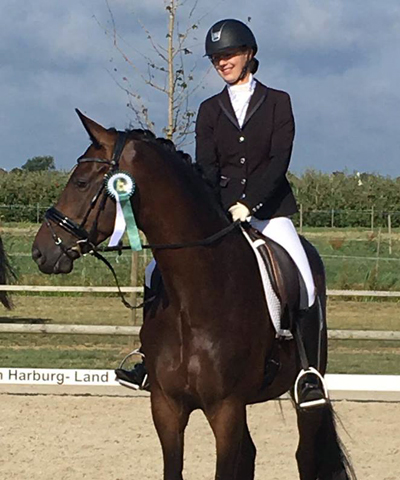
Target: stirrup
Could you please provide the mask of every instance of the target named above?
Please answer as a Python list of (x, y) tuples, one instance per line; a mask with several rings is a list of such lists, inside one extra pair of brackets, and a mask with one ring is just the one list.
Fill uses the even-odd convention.
[(126, 381), (118, 378), (118, 376), (116, 379), (119, 384), (128, 388), (132, 389), (136, 391), (140, 390), (144, 390), (147, 391), (148, 384), (147, 379), (148, 379), (148, 375), (146, 374), (141, 385), (135, 384), (131, 382)]
[[(301, 409), (305, 409), (318, 406), (322, 406), (328, 403), (329, 399), (329, 395), (324, 378), (318, 370), (313, 367), (309, 367), (308, 369), (302, 369), (299, 373), (296, 380), (294, 387), (294, 397), (296, 405)], [(306, 402), (299, 403), (299, 381), (306, 375), (310, 373), (316, 375), (320, 381), (322, 386), (323, 392), (324, 397), (319, 399)]]
[(123, 367), (127, 360), (131, 357), (135, 355), (139, 355), (143, 360), (145, 357), (145, 355), (139, 350), (141, 349), (136, 349), (134, 350), (124, 357), (120, 364), (118, 368), (121, 369), (123, 369)]
[[(116, 379), (120, 385), (130, 388), (134, 390), (148, 390), (149, 385), (148, 378), (148, 374), (146, 373), (141, 384), (137, 383), (133, 383), (116, 377)], [(124, 365), (131, 356), (138, 355), (144, 360), (145, 356), (139, 349), (135, 349), (123, 358), (120, 364), (118, 369), (124, 370)], [(127, 371), (129, 372), (129, 370), (125, 370)]]

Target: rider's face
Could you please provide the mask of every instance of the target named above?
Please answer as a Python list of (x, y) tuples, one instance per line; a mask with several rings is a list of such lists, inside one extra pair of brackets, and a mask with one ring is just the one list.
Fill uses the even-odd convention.
[[(211, 60), (216, 70), (223, 80), (229, 84), (235, 83), (240, 76), (244, 67), (251, 57), (251, 52), (238, 49), (235, 50), (227, 51), (220, 54), (216, 54), (212, 56)], [(249, 74), (247, 71), (245, 78), (238, 82), (238, 84), (247, 83)]]

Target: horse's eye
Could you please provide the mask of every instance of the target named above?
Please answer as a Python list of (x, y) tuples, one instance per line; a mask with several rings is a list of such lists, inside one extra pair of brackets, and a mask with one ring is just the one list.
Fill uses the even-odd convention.
[(76, 183), (76, 186), (80, 189), (85, 189), (89, 182), (87, 180), (81, 179), (77, 179), (75, 183)]

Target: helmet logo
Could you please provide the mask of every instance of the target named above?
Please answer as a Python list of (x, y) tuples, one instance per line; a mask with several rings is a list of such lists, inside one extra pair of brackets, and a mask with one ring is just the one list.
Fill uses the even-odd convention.
[(211, 38), (212, 42), (217, 42), (221, 39), (222, 29), (220, 30), (215, 32), (211, 32)]

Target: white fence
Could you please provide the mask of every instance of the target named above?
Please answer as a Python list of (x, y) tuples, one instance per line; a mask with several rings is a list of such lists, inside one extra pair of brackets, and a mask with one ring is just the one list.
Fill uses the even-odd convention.
[[(15, 285), (0, 285), (0, 291), (11, 291), (19, 292), (23, 291), (30, 292), (39, 292), (82, 293), (117, 293), (118, 291), (117, 287), (99, 286), (59, 286)], [(331, 290), (327, 289), (327, 296), (346, 297), (375, 297), (400, 298), (400, 291), (386, 291), (364, 290)], [(138, 287), (127, 286), (121, 287), (121, 291), (125, 293), (130, 293), (134, 292), (139, 293), (143, 293), (143, 287)]]
[[(61, 334), (94, 335), (123, 336), (138, 336), (140, 331), (140, 326), (124, 326), (102, 325), (73, 325), (51, 324), (14, 324), (10, 323), (0, 324), (0, 333), (21, 334)], [(328, 335), (329, 339), (344, 340), (389, 340), (400, 341), (400, 331), (382, 331), (360, 330), (328, 330)]]

